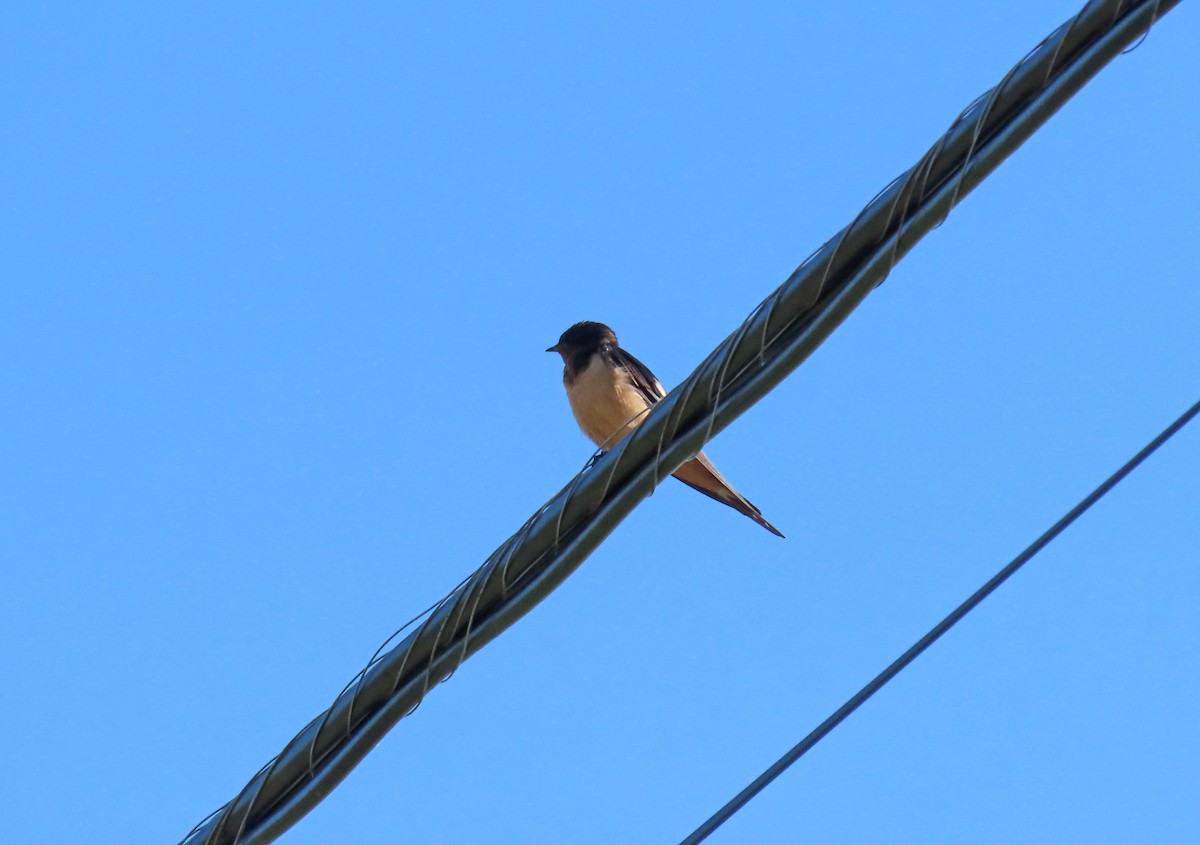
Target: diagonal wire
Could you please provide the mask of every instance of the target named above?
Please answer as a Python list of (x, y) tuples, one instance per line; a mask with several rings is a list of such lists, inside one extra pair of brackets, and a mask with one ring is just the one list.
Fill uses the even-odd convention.
[(995, 575), (949, 614), (798, 743), (686, 838), (679, 845), (696, 845), (705, 839), (892, 679), (1031, 559), (1160, 447), (1200, 413), (1200, 400), (1186, 411)]
[(183, 837), (185, 845), (266, 845), (321, 801), (401, 718), (416, 708), (428, 690), (531, 609), (571, 574), (661, 478), (682, 464), (804, 361), (927, 232), (1103, 67), (1180, 0), (1090, 0), (1074, 19), (1058, 28), (1005, 75), (1000, 84), (970, 105), (913, 168), (890, 183), (852, 222), (811, 255), (678, 387), (669, 393), (618, 446), (592, 462), (489, 557), (480, 568), (434, 608), (402, 641), (370, 662), (327, 709), (298, 734), (226, 804)]

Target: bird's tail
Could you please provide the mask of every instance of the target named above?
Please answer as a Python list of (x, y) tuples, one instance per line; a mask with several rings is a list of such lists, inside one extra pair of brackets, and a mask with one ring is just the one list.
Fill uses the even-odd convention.
[(696, 457), (679, 467), (673, 474), (676, 478), (696, 490), (732, 508), (748, 517), (773, 534), (782, 538), (783, 534), (761, 515), (761, 511), (735, 490), (720, 474), (703, 453), (699, 453)]

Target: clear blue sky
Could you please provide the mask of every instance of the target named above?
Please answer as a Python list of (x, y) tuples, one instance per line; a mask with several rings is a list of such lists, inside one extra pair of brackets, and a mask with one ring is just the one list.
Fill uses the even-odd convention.
[[(175, 843), (331, 700), (386, 635), (473, 569), (576, 471), (592, 450), (569, 417), (557, 359), (541, 351), (576, 319), (604, 320), (672, 386), (811, 251), (928, 147), (965, 105), (1078, 7), (1074, 1), (842, 3), (385, 5), (7, 3), (4, 8), (0, 325), (0, 554), (3, 558), (0, 813), (12, 842)], [(808, 363), (710, 446), (715, 463), (789, 537), (785, 542), (674, 482), (646, 501), (557, 593), (438, 688), (284, 843), (674, 843), (820, 720), (1200, 394), (1200, 58), (1200, 14), (1186, 2), (1059, 113), (914, 252)], [(1200, 429), (1190, 429), (719, 833), (713, 843), (1192, 842), (1200, 819), (1200, 550)]]

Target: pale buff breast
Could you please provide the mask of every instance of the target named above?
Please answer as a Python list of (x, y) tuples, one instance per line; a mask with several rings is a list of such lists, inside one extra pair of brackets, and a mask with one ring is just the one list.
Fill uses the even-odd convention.
[(563, 378), (573, 415), (586, 436), (603, 449), (607, 449), (616, 444), (643, 420), (648, 403), (638, 390), (628, 381), (623, 370), (607, 366), (598, 355), (592, 357), (587, 368), (578, 374), (569, 382)]

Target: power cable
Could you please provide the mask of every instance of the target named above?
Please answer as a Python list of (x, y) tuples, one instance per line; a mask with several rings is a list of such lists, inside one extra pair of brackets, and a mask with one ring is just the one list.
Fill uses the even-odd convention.
[(1200, 412), (1199, 400), (1170, 425), (988, 581), (778, 760), (679, 844), (696, 845), (705, 839), (871, 697), (1016, 572)]
[(967, 107), (917, 164), (889, 184), (842, 230), (813, 253), (724, 340), (681, 385), (658, 402), (634, 431), (567, 484), (399, 642), (376, 655), (332, 703), (298, 733), (224, 805), (194, 827), (182, 840), (183, 845), (264, 845), (274, 840), (331, 792), (395, 724), (419, 704), (430, 689), (549, 595), (655, 486), (797, 368), (886, 277), (892, 267), (1078, 90), (1181, 0), (1090, 0), (1077, 15), (1054, 31), (1003, 76), (999, 84)]

